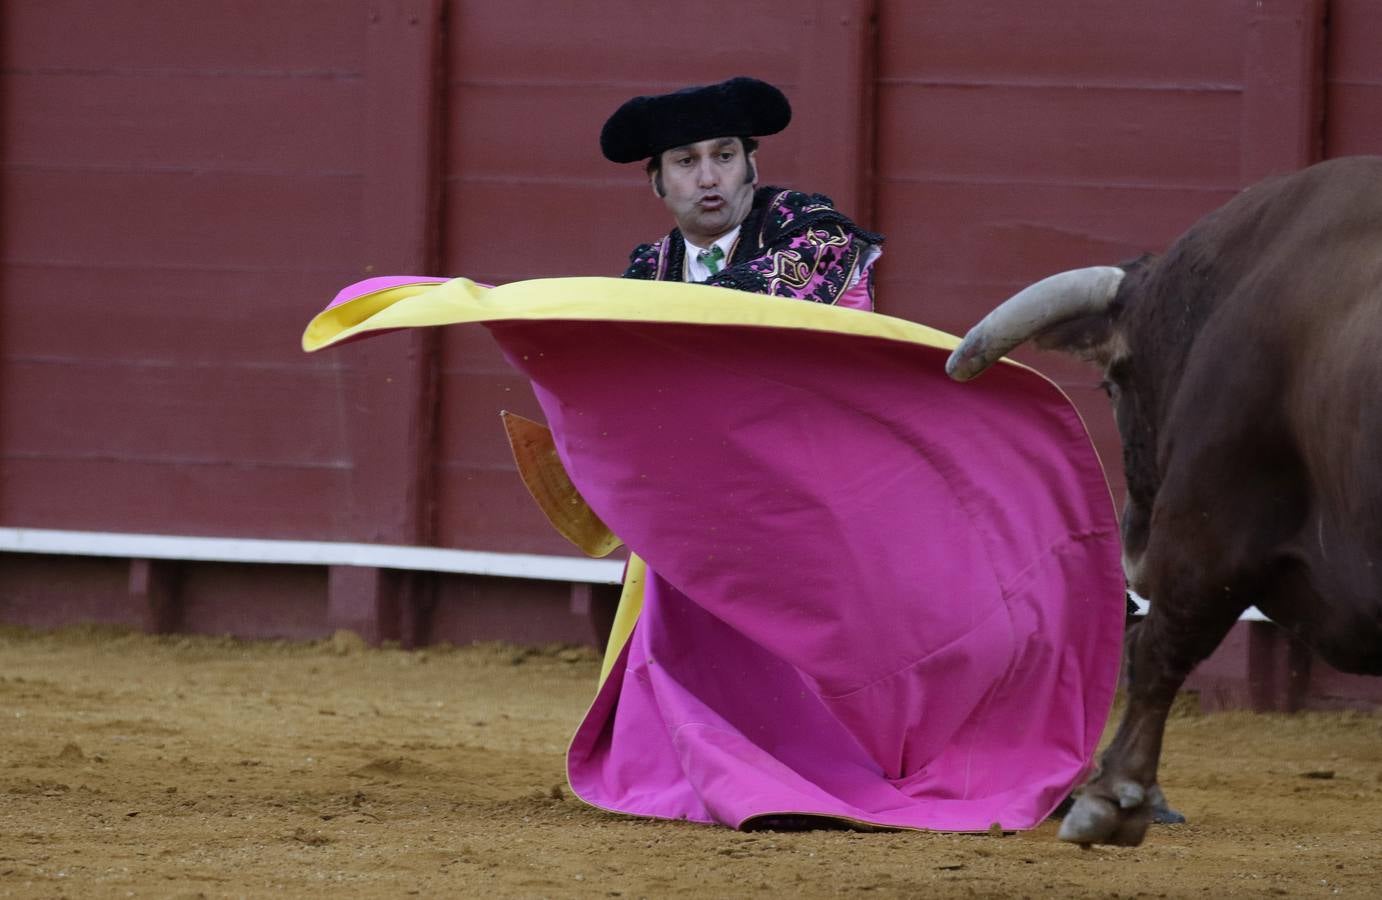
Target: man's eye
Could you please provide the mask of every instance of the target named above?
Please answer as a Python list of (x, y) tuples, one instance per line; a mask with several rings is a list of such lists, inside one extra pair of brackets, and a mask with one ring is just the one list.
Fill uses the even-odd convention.
[(689, 157), (678, 158), (675, 162), (675, 164), (681, 166), (685, 166), (690, 165), (692, 161)]
[(732, 160), (735, 154), (732, 152), (727, 151), (719, 154), (719, 157), (722, 162), (726, 162)]

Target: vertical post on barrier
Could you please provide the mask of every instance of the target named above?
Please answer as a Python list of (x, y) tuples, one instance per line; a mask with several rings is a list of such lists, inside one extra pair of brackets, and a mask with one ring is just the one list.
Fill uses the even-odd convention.
[[(367, 4), (365, 80), (364, 179), (361, 225), (365, 250), (362, 275), (430, 274), (438, 264), (440, 244), (440, 180), (442, 125), (443, 0), (371, 0)], [(435, 333), (415, 330), (368, 340), (351, 349), (347, 403), (352, 470), (350, 529), (354, 540), (411, 545), (431, 544), (434, 530), (432, 510), (438, 345)], [(429, 575), (332, 568), (328, 582), (328, 625), (366, 632), (361, 635), (373, 641), (400, 638), (399, 603), (422, 604)]]
[(375, 567), (333, 566), (329, 568), (327, 621), (332, 628), (352, 631), (369, 643), (377, 643), (382, 640), (397, 638), (397, 599), (387, 571)]
[(1251, 708), (1258, 712), (1293, 712), (1302, 708), (1311, 670), (1311, 654), (1307, 646), (1272, 622), (1251, 622), (1246, 624), (1249, 630), (1247, 664), (1248, 697)]
[(1320, 160), (1323, 150), (1323, 119), (1325, 0), (1261, 0), (1246, 5), (1248, 18), (1244, 57), (1241, 144), (1242, 184), (1246, 186), (1271, 175), (1293, 171)]
[(148, 634), (168, 634), (176, 632), (181, 613), (177, 585), (177, 563), (172, 561), (132, 558), (129, 562), (128, 590), (131, 602), (139, 612), (142, 631)]
[(872, 226), (875, 130), (874, 95), (876, 76), (876, 28), (877, 0), (814, 0), (804, 42), (809, 52), (803, 53), (796, 100), (800, 109), (821, 125), (803, 145), (798, 166), (808, 189), (830, 195), (839, 209), (866, 228)]

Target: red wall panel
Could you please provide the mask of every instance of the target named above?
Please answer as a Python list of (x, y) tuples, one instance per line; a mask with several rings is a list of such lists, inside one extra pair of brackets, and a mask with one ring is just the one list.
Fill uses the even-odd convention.
[[(875, 204), (881, 229), (890, 239), (877, 279), (880, 310), (961, 334), (986, 311), (1026, 284), (1065, 268), (1122, 262), (1146, 251), (1160, 251), (1194, 221), (1232, 196), (1244, 183), (1245, 71), (1254, 61), (1251, 6), (1232, 0), (1180, 0), (1157, 10), (1155, 22), (1135, 8), (1083, 0), (1044, 4), (1038, 16), (1026, 5), (996, 0), (928, 3), (924, 16), (912, 3), (881, 3), (878, 51), (878, 142)], [(1093, 369), (1027, 350), (1016, 356), (1038, 366), (1066, 389), (1081, 409), (1119, 492), (1121, 451), (1106, 399), (1093, 387), (1099, 376)]]
[(349, 73), (364, 51), (363, 18), (355, 14), (359, 8), (336, 0), (294, 0), (290, 4), (268, 0), (159, 0), (5, 0), (4, 58), (6, 68), (38, 68), (99, 71), (116, 74), (133, 71), (197, 72), (204, 76), (241, 75), (280, 77), (286, 74)]
[(355, 276), (342, 270), (246, 270), (234, 267), (194, 268), (132, 266), (128, 268), (85, 266), (58, 261), (10, 263), (0, 266), (0, 296), (7, 297), (0, 334), (0, 348), (13, 359), (114, 361), (204, 368), (225, 359), (246, 367), (278, 367), (288, 380), (331, 371), (349, 359), (341, 354), (306, 358), (299, 351), (299, 333), (306, 318), (339, 288), (341, 279)]
[(296, 344), (304, 319), (362, 264), (360, 208), (363, 179), (358, 145), (364, 16), (327, 1), (284, 4), (255, 0), (121, 4), (60, 1), (6, 3), (3, 28), (4, 160), (0, 173), (4, 304), (0, 324), (0, 522), (12, 525), (192, 533), (346, 538), (341, 471), (350, 458), (339, 422), (345, 409), (330, 399), (341, 377), (335, 360), (304, 358)]
[(57, 70), (41, 69), (14, 71), (8, 76), (13, 99), (8, 115), (25, 124), (7, 140), (9, 162), (45, 167), (202, 172), (360, 172), (360, 151), (355, 116), (340, 113), (359, 109), (361, 86), (358, 74), (338, 73), (302, 74), (206, 73), (202, 72)]
[(1227, 200), (1235, 192), (1230, 188), (1159, 187), (1130, 184), (1080, 184), (995, 179), (987, 180), (891, 180), (880, 190), (879, 211), (897, 227), (887, 227), (888, 243), (878, 277), (879, 304), (885, 312), (961, 333), (986, 310), (1032, 280), (1066, 268), (1120, 262), (1165, 245), (1209, 209)]
[[(922, 85), (886, 82), (880, 94), (879, 119), (908, 125), (885, 130), (878, 161), (880, 176), (890, 182), (893, 178), (995, 181), (1011, 186), (1030, 183), (1043, 184), (1151, 187), (1221, 187), (1238, 176), (1237, 91), (1221, 87), (1188, 91), (1071, 85), (991, 85), (977, 91), (960, 85)], [(1137, 124), (1115, 125), (1131, 109), (1137, 109)]]
[[(79, 447), (84, 456), (94, 451), (111, 458), (156, 463), (200, 465), (211, 464), (264, 468), (321, 464), (343, 467), (349, 462), (339, 455), (339, 438), (345, 410), (309, 401), (331, 394), (335, 380), (329, 371), (296, 372), (281, 366), (171, 363), (164, 361), (107, 363), (74, 357), (65, 359), (16, 360), (7, 368), (6, 391), (25, 400), (0, 406), (0, 426), (4, 431), (6, 452), (25, 456), (63, 458)], [(169, 424), (198, 421), (211, 414), (232, 423), (223, 428), (165, 427)], [(280, 423), (291, 419), (296, 427), (267, 427), (255, 419), (267, 413)]]
[(16, 527), (146, 533), (246, 536), (269, 538), (338, 538), (349, 535), (349, 472), (328, 463), (258, 466), (251, 462), (226, 459), (175, 463), (106, 453), (95, 439), (67, 454), (33, 457), (17, 454), (6, 456), (0, 478), (8, 519), (4, 524)]
[(573, 609), (570, 588), (565, 585), (459, 575), (438, 576), (436, 587), (437, 600), (429, 616), (427, 631), (431, 641), (461, 644), (476, 641), (506, 641), (530, 644), (553, 643), (591, 643), (595, 638), (588, 614)]
[(1325, 152), (1328, 157), (1382, 153), (1382, 58), (1377, 37), (1382, 31), (1382, 5), (1372, 0), (1332, 0), (1329, 4), (1329, 41), (1326, 53)]
[(885, 83), (900, 76), (978, 86), (986, 82), (1125, 87), (1131, 84), (1178, 89), (1217, 84), (1236, 84), (1240, 76), (1245, 3), (1234, 0), (1164, 0), (1153, 9), (1101, 0), (1048, 0), (1039, 9), (1015, 0), (929, 0), (924, 5), (904, 0), (882, 0), (879, 9), (879, 79)]
[[(465, 540), (465, 548), (498, 552), (579, 556), (581, 552), (560, 536), (546, 520), (520, 484), (516, 493), (513, 484), (518, 478), (511, 463), (498, 467), (485, 467), (446, 461), (437, 476), (444, 486), (438, 493), (437, 527), (444, 540)], [(502, 435), (490, 439), (503, 442)]]
[(504, 362), (488, 332), (481, 328), (456, 329), (446, 345), (438, 392), (443, 401), (438, 422), (436, 511), (438, 536), (442, 544), (494, 551), (578, 555), (578, 551), (555, 532), (531, 500), (516, 473), (499, 413), (503, 409), (541, 422), (544, 418), (527, 380)]
[(129, 563), (125, 560), (73, 557), (54, 557), (7, 553), (0, 568), (0, 624), (21, 623), (38, 628), (55, 628), (79, 622), (134, 628), (143, 624), (140, 610), (128, 602)]
[(251, 271), (314, 268), (342, 271), (341, 255), (362, 256), (357, 234), (359, 175), (312, 175), (287, 171), (265, 174), (234, 172), (160, 171), (153, 165), (132, 169), (93, 170), (75, 167), (31, 167), (9, 164), (1, 187), (6, 199), (3, 222), (8, 258), (18, 262), (58, 262), (71, 267), (182, 269), (233, 267)]
[(326, 617), (327, 594), (326, 590), (327, 574), (325, 569), (310, 566), (262, 567), (239, 565), (200, 564), (183, 566), (178, 574), (179, 589), (185, 598), (172, 625), (176, 630), (210, 634), (230, 634), (242, 638), (317, 639), (324, 636), (323, 621)]

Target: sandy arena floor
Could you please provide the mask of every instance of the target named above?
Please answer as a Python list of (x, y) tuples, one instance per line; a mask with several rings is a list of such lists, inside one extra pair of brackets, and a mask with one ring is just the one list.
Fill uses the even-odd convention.
[(83, 629), (46, 635), (0, 629), (0, 897), (230, 897), (235, 896), (440, 897), (993, 897), (1382, 896), (1382, 716), (1351, 714), (1177, 716), (1170, 730), (1162, 784), (1193, 825), (1159, 828), (1141, 849), (1080, 849), (1054, 840), (1054, 825), (1011, 836), (829, 832), (744, 834), (722, 828), (629, 819), (588, 808), (568, 794), (562, 773), (565, 742), (592, 695), (598, 665), (590, 650), (488, 646), (409, 652), (365, 649), (351, 634), (318, 644), (241, 643), (226, 639), (152, 638)]

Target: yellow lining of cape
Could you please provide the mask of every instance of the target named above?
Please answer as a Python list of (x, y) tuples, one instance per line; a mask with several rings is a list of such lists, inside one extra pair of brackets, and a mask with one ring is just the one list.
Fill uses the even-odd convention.
[(948, 333), (887, 315), (791, 299), (763, 296), (746, 297), (744, 292), (704, 285), (601, 277), (570, 277), (526, 280), (487, 289), (464, 277), (445, 282), (408, 284), (368, 293), (322, 312), (310, 320), (301, 342), (308, 353), (373, 330), (521, 320), (612, 321), (800, 329), (873, 337), (952, 350), (960, 339)]
[(630, 554), (625, 573), (622, 591), (603, 658), (598, 684), (602, 686), (631, 635), (634, 627), (641, 614), (647, 569), (645, 562), (635, 554)]

